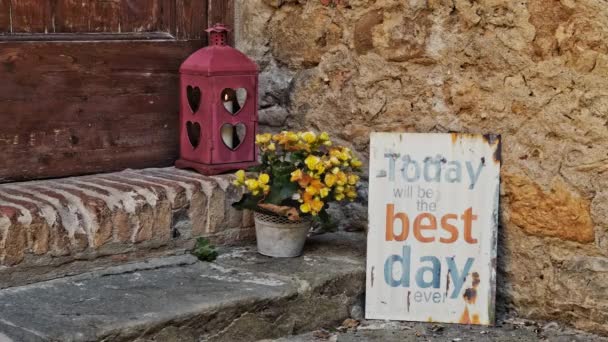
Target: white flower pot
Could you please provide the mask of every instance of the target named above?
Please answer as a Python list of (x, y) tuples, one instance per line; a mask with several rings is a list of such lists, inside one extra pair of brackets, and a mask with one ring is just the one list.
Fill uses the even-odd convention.
[(301, 254), (312, 223), (309, 217), (297, 222), (290, 221), (285, 217), (270, 215), (256, 212), (254, 213), (258, 253), (273, 257), (296, 257)]

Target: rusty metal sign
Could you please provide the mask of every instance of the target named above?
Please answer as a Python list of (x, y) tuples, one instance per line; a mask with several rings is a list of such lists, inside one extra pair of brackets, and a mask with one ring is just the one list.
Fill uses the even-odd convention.
[(366, 318), (489, 325), (494, 323), (497, 237), (501, 152), (500, 135), (388, 133), (372, 133), (370, 151), (369, 226), (367, 252), (367, 271)]

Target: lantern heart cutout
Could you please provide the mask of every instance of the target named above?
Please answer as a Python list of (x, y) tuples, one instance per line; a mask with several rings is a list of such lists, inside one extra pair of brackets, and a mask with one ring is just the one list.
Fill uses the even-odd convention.
[(247, 90), (244, 88), (239, 88), (235, 89), (229, 88), (225, 88), (221, 94), (221, 99), (225, 109), (232, 115), (237, 115), (244, 106), (247, 99)]
[(188, 121), (186, 124), (188, 138), (190, 143), (194, 149), (196, 149), (200, 143), (201, 139), (201, 128), (200, 124), (196, 122), (192, 122)]
[(222, 140), (226, 147), (233, 151), (239, 148), (245, 139), (247, 127), (242, 123), (238, 123), (237, 125), (233, 125), (228, 123), (224, 123), (221, 128), (221, 134)]
[(193, 114), (194, 114), (199, 110), (201, 101), (201, 91), (199, 87), (193, 87), (189, 85), (188, 84), (186, 91), (187, 98), (188, 102)]

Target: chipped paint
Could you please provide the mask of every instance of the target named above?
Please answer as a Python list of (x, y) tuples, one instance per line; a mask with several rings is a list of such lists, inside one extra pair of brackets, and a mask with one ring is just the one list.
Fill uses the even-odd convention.
[(152, 191), (148, 189), (135, 185), (129, 183), (121, 182), (115, 180), (109, 179), (106, 177), (100, 176), (99, 178), (108, 183), (126, 186), (131, 187), (133, 190), (144, 198), (148, 204), (154, 207), (159, 199), (158, 195)]
[(0, 190), (0, 195), (8, 200), (12, 200), (24, 202), (33, 204), (37, 207), (39, 215), (44, 219), (49, 226), (54, 226), (57, 221), (58, 215), (57, 211), (51, 206), (38, 200), (22, 196), (6, 193), (8, 192)]
[(95, 215), (88, 210), (84, 205), (80, 197), (66, 191), (60, 189), (54, 185), (52, 186), (39, 186), (39, 188), (44, 189), (49, 192), (53, 192), (62, 196), (68, 201), (67, 205), (78, 217), (77, 223), (82, 223), (79, 228), (72, 227), (73, 231), (83, 230), (87, 237), (89, 246), (95, 246), (95, 234), (100, 229)]

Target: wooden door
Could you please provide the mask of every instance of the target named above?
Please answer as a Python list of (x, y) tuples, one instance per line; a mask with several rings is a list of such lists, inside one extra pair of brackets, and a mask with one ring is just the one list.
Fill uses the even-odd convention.
[(171, 165), (178, 156), (178, 68), (186, 57), (206, 42), (205, 28), (218, 21), (232, 26), (234, 19), (232, 0), (0, 0), (0, 182), (57, 177), (111, 171), (127, 168), (139, 168)]

